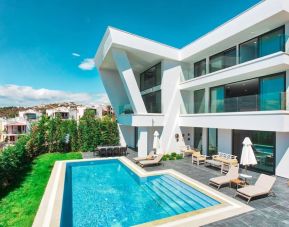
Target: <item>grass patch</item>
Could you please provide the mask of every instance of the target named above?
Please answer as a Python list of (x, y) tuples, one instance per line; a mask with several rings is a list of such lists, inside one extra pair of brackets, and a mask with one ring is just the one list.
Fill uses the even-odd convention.
[(69, 153), (50, 153), (41, 155), (34, 160), (32, 164), (31, 169), (25, 176), (19, 186), (20, 187), (15, 188), (4, 197), (0, 201), (0, 226), (2, 227), (6, 226), (25, 227), (31, 226), (33, 222), (35, 216), (43, 194), (51, 173), (55, 161), (60, 160), (80, 159), (82, 158), (80, 153), (73, 152)]

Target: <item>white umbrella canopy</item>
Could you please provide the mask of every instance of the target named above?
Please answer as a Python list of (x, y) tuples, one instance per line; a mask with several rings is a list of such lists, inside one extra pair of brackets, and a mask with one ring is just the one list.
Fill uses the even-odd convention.
[(243, 145), (241, 157), (240, 164), (244, 165), (247, 170), (247, 166), (252, 165), (256, 165), (257, 163), (257, 161), (254, 152), (252, 148), (252, 143), (249, 137), (246, 137), (243, 142)]
[(160, 147), (160, 142), (159, 135), (158, 131), (155, 131), (154, 133), (153, 148), (154, 150), (155, 148), (157, 155), (159, 153)]

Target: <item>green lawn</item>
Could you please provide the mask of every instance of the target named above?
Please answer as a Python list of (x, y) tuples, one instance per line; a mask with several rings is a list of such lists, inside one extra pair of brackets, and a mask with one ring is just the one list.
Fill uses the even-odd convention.
[(50, 176), (51, 171), (55, 161), (60, 160), (81, 159), (81, 153), (53, 153), (45, 154), (41, 155), (33, 161), (32, 168), (30, 172), (28, 173), (19, 187), (13, 190), (0, 200), (0, 227), (8, 226), (27, 227), (32, 225), (35, 216), (43, 194), (47, 183)]

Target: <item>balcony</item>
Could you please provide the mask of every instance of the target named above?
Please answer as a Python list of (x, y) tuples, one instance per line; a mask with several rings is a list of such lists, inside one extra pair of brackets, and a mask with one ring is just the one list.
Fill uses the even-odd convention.
[(129, 104), (123, 104), (125, 105), (121, 105), (118, 107), (118, 111), (119, 115), (122, 115), (133, 114), (134, 112), (131, 105)]
[[(286, 100), (288, 100), (288, 93), (283, 92), (281, 93), (269, 93), (265, 95), (253, 95), (219, 99), (210, 103), (210, 113), (205, 113), (205, 110), (201, 113), (194, 113), (194, 107), (193, 103), (186, 103), (182, 109), (180, 117), (180, 126), (212, 128), (225, 128), (229, 129), (252, 130), (275, 131), (289, 131), (289, 113), (286, 108)], [(206, 105), (202, 102), (197, 104), (198, 107)]]
[[(286, 110), (286, 103), (287, 97), (289, 93), (284, 92), (278, 93), (271, 93), (259, 95), (259, 94), (255, 95), (251, 95), (219, 99), (210, 102), (210, 113), (219, 113), (240, 112), (263, 111), (271, 111)], [(203, 100), (203, 102), (199, 102), (193, 103), (184, 103), (184, 108), (181, 108), (181, 114), (200, 114), (205, 113), (204, 108), (205, 104)], [(197, 106), (198, 110), (202, 109), (203, 111), (194, 111), (195, 106)]]
[(250, 79), (253, 78), (273, 74), (277, 72), (285, 71), (289, 69), (289, 55), (284, 52), (280, 52), (253, 60), (240, 64), (221, 70), (201, 76), (196, 78), (192, 78), (188, 80), (181, 82), (179, 86), (180, 90), (197, 90), (206, 87), (212, 87), (230, 83), (237, 81)]

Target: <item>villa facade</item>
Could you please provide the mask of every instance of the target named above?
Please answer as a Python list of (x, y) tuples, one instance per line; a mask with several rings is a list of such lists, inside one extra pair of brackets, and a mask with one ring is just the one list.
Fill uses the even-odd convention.
[(19, 118), (22, 118), (28, 121), (37, 121), (41, 116), (43, 114), (37, 111), (32, 109), (27, 109), (29, 110), (19, 111)]
[(15, 144), (19, 137), (27, 133), (30, 129), (30, 123), (26, 120), (22, 118), (11, 118), (9, 119), (0, 119), (0, 143), (11, 144)]
[(118, 121), (121, 134), (122, 143), (134, 148), (138, 148), (138, 156), (144, 156), (152, 149), (154, 132), (159, 131), (161, 149), (165, 152), (179, 152), (186, 145), (200, 149), (204, 154), (211, 155), (221, 151), (241, 157), (242, 142), (245, 137), (250, 137), (254, 145), (255, 153), (258, 163), (254, 168), (255, 170), (289, 178), (289, 99), (288, 95), (289, 85), (289, 1), (279, 0), (267, 0), (261, 2), (248, 10), (181, 49), (174, 48), (148, 39), (109, 27), (106, 32), (96, 54), (95, 61)]

